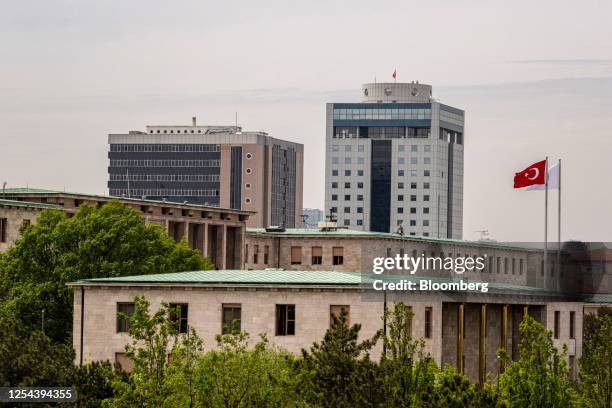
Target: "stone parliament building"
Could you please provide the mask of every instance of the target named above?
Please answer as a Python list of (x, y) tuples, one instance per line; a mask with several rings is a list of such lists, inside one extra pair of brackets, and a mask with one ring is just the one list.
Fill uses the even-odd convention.
[[(518, 358), (519, 326), (524, 314), (529, 314), (553, 332), (553, 341), (557, 347), (567, 346), (567, 358), (572, 374), (576, 375), (578, 359), (582, 352), (582, 324), (584, 315), (612, 303), (612, 252), (603, 244), (566, 243), (561, 254), (561, 263), (557, 264), (552, 250), (545, 269), (542, 249), (529, 245), (423, 237), (325, 227), (317, 229), (245, 228), (249, 212), (221, 208), (147, 200), (116, 198), (140, 212), (144, 221), (159, 224), (176, 240), (184, 239), (211, 259), (218, 270), (171, 273), (160, 275), (87, 280), (70, 283), (75, 290), (73, 343), (78, 362), (105, 360), (118, 361), (129, 369), (123, 348), (128, 341), (127, 326), (118, 316), (119, 311), (129, 311), (135, 295), (144, 294), (155, 308), (163, 301), (181, 306), (181, 320), (201, 334), (207, 347), (215, 345), (214, 337), (225, 330), (228, 315), (239, 321), (241, 329), (252, 334), (267, 333), (270, 342), (295, 353), (321, 339), (330, 323), (330, 314), (346, 308), (351, 323), (362, 323), (361, 336), (369, 337), (382, 327), (381, 317), (385, 308), (400, 300), (411, 307), (414, 315), (411, 336), (425, 339), (426, 349), (439, 364), (451, 364), (475, 380), (494, 378), (503, 368), (496, 356), (498, 348), (506, 348), (510, 358)], [(396, 292), (384, 294), (366, 290), (364, 277), (371, 272), (374, 258), (396, 256), (485, 257), (485, 267), (480, 271), (467, 271), (460, 276), (446, 270), (434, 270), (406, 277), (415, 280), (425, 277), (440, 282), (488, 282), (489, 292)], [(98, 205), (114, 198), (34, 189), (10, 189), (0, 200), (0, 251), (4, 251), (17, 238), (20, 224), (35, 222), (40, 211), (53, 207), (72, 213), (82, 204)], [(373, 353), (375, 357), (383, 350), (380, 343)], [(401, 271), (389, 271), (393, 276)]]

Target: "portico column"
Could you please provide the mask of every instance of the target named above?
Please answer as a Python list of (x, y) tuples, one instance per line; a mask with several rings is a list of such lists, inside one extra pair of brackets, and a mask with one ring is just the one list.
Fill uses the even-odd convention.
[(221, 269), (226, 269), (227, 267), (227, 225), (223, 224), (221, 229), (222, 233), (222, 237), (221, 244), (222, 242), (221, 255)]
[(486, 343), (487, 321), (487, 305), (482, 303), (480, 314), (480, 321), (479, 344), (479, 382), (481, 386), (485, 383), (486, 360)]
[[(509, 306), (507, 304), (502, 306), (502, 314), (501, 331), (500, 348), (507, 352), (507, 336), (508, 326), (507, 328), (508, 322), (508, 310)], [(500, 374), (504, 372), (505, 368), (505, 361), (501, 359), (500, 364)]]
[(204, 257), (208, 257), (208, 223), (204, 223), (203, 226), (203, 243), (202, 254)]
[(464, 371), (463, 363), (464, 347), (464, 330), (465, 306), (462, 302), (458, 305), (457, 326), (457, 368), (458, 372), (463, 373)]

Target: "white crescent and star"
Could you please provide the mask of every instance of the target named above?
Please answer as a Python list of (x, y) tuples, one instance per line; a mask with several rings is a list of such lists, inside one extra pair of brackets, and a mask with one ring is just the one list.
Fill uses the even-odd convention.
[[(529, 180), (534, 180), (538, 178), (539, 174), (539, 169), (537, 168), (531, 168), (525, 173), (525, 177)], [(529, 177), (529, 175), (531, 171), (534, 171), (535, 173), (533, 177)]]

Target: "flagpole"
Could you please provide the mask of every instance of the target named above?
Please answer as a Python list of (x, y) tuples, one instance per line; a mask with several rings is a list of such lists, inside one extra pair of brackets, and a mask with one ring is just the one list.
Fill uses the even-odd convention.
[(545, 209), (544, 232), (544, 268), (545, 280), (548, 272), (547, 246), (548, 246), (547, 238), (548, 216), (548, 156), (546, 156), (545, 163)]
[(557, 222), (558, 220), (558, 231), (557, 238), (558, 242), (557, 255), (557, 263), (559, 270), (559, 277), (561, 270), (561, 158), (558, 161), (558, 217)]

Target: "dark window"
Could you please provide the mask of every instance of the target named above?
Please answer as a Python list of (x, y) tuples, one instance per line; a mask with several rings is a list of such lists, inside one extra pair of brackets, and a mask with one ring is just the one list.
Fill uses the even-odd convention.
[(333, 265), (343, 265), (343, 247), (333, 247), (332, 249), (333, 261)]
[(362, 188), (364, 187), (364, 183), (362, 182), (358, 182), (357, 184), (357, 188)]
[(236, 333), (240, 332), (241, 328), (241, 304), (222, 304), (222, 334), (227, 334)]
[(397, 198), (398, 201), (402, 201), (404, 200), (404, 196), (402, 195), (398, 195)]
[(339, 170), (336, 169), (332, 170), (332, 176), (338, 176), (338, 171)]
[(0, 218), (0, 242), (6, 242), (7, 240), (7, 218)]
[(331, 188), (338, 188), (338, 183), (336, 182), (332, 182), (331, 184)]
[(570, 339), (575, 339), (575, 312), (570, 310), (569, 334)]
[(555, 311), (554, 314), (554, 337), (555, 339), (559, 339), (560, 335), (560, 311)]
[(350, 207), (344, 207), (344, 213), (350, 213)]
[(345, 188), (351, 188), (351, 183), (349, 182), (345, 182), (344, 185)]
[(312, 247), (312, 264), (315, 265), (321, 265), (322, 263), (322, 247)]
[(170, 318), (174, 323), (179, 333), (188, 333), (188, 304), (182, 303), (170, 303)]
[(351, 170), (345, 170), (345, 176), (351, 176)]
[(344, 198), (345, 201), (349, 201), (351, 200), (351, 196), (349, 195), (345, 195)]
[(363, 201), (363, 195), (359, 194), (358, 196), (357, 194), (357, 201)]
[(135, 309), (135, 303), (117, 303), (117, 332), (128, 332), (130, 326), (129, 321), (133, 314)]
[(295, 335), (295, 305), (276, 305), (276, 335), (278, 336)]
[(331, 200), (333, 201), (337, 201), (338, 196), (336, 195), (338, 194), (334, 194), (331, 196)]
[(417, 184), (416, 182), (412, 182), (410, 185), (410, 188), (413, 189), (417, 189)]
[(357, 207), (357, 213), (363, 213), (363, 207)]
[(259, 263), (258, 262), (259, 245), (254, 245), (253, 262), (255, 264)]
[(426, 307), (425, 310), (425, 330), (424, 337), (428, 339), (432, 337), (432, 307)]
[(269, 258), (269, 247), (270, 246), (266, 245), (264, 247), (264, 264), (268, 264)]
[(360, 176), (364, 176), (364, 171), (362, 170), (358, 170), (357, 175)]

